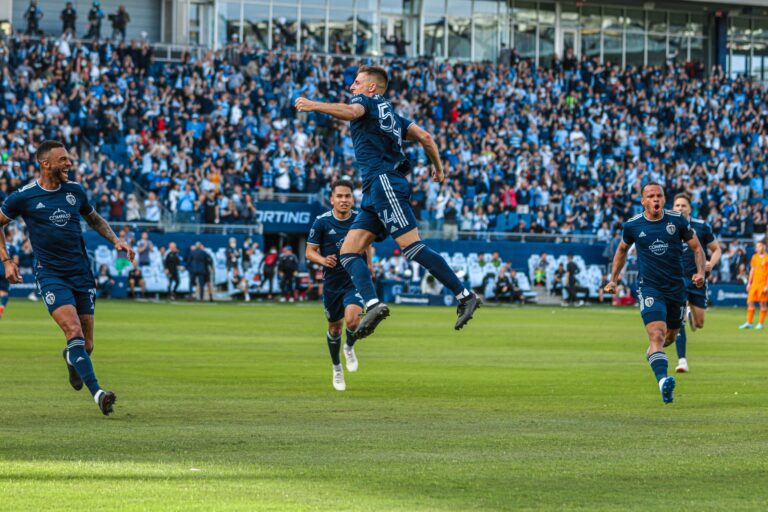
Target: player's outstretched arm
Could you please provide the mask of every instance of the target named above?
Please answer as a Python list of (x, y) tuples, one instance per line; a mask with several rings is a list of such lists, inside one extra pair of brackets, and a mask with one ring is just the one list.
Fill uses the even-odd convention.
[(694, 285), (698, 287), (703, 286), (705, 277), (706, 258), (702, 247), (697, 236), (694, 235), (692, 238), (687, 241), (688, 246), (691, 251), (693, 251), (697, 271), (695, 275), (691, 278)]
[(605, 293), (615, 293), (616, 289), (616, 283), (619, 281), (621, 272), (626, 263), (628, 253), (630, 246), (622, 240), (618, 246), (613, 261), (611, 280), (604, 288)]
[(317, 112), (329, 115), (337, 119), (344, 121), (351, 121), (365, 115), (365, 109), (362, 105), (358, 104), (328, 103), (314, 101), (301, 97), (296, 100), (295, 105), (296, 110), (300, 112)]
[(112, 244), (116, 250), (127, 252), (129, 260), (133, 261), (135, 257), (135, 253), (132, 247), (124, 241), (120, 240), (109, 225), (107, 221), (94, 210), (94, 211), (85, 217), (85, 219), (89, 226)]
[(414, 123), (411, 123), (407, 129), (406, 140), (417, 141), (423, 147), (428, 158), (433, 166), (433, 170), (432, 177), (435, 182), (442, 182), (445, 177), (444, 171), (437, 146), (431, 134)]
[(17, 259), (11, 258), (6, 247), (6, 240), (4, 232), (4, 227), (12, 221), (10, 219), (0, 212), (0, 259), (3, 264), (5, 277), (10, 283), (15, 284), (21, 283), (23, 280), (19, 271)]

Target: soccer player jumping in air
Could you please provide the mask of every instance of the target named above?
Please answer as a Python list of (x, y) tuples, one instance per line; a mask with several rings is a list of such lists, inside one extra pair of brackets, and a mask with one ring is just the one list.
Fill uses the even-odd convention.
[(641, 201), (645, 211), (624, 223), (622, 240), (617, 249), (614, 259), (611, 280), (604, 288), (606, 293), (616, 293), (616, 284), (625, 265), (629, 249), (634, 243), (637, 250), (639, 270), (638, 281), (638, 297), (641, 315), (649, 338), (648, 360), (656, 378), (664, 403), (672, 403), (675, 379), (667, 374), (668, 360), (663, 348), (674, 342), (682, 322), (685, 309), (686, 289), (682, 265), (683, 243), (687, 244), (694, 257), (696, 272), (689, 278), (696, 287), (704, 286), (705, 256), (699, 241), (688, 220), (677, 212), (664, 210), (665, 197), (662, 186), (656, 183), (648, 183), (641, 190)]
[[(694, 286), (688, 277), (696, 272), (696, 265), (694, 255), (691, 251), (687, 250), (687, 246), (683, 246), (683, 262), (687, 296), (687, 322), (693, 332), (703, 327), (708, 303), (706, 279), (703, 287)], [(704, 250), (709, 250), (710, 256), (705, 265), (705, 269), (708, 274), (719, 262), (721, 255), (721, 248), (713, 233), (711, 226), (703, 220), (691, 218), (691, 207), (690, 198), (686, 193), (676, 194), (673, 203), (673, 210), (678, 212), (691, 222), (691, 227), (695, 232)], [(678, 364), (675, 371), (679, 373), (688, 372), (688, 365), (686, 355), (687, 336), (685, 321), (681, 326), (675, 342), (678, 359)]]
[(85, 192), (79, 184), (68, 182), (68, 172), (72, 165), (69, 154), (62, 143), (57, 141), (44, 141), (38, 147), (36, 156), (40, 167), (40, 179), (29, 184), (10, 195), (0, 208), (0, 257), (4, 265), (5, 276), (12, 283), (23, 282), (18, 267), (6, 250), (2, 227), (20, 216), (24, 218), (36, 260), (35, 275), (38, 288), (51, 316), (63, 331), (68, 344), (63, 353), (68, 368), (70, 385), (78, 391), (85, 384), (104, 415), (110, 415), (117, 396), (112, 392), (101, 389), (94, 372), (90, 356), (93, 349), (95, 298), (95, 281), (90, 265), (81, 231), (80, 222), (82, 216), (91, 227), (110, 242), (119, 251), (126, 251), (130, 259), (134, 260), (134, 252), (130, 246), (118, 238), (108, 224), (88, 202)]
[(377, 325), (389, 315), (389, 308), (378, 299), (370, 272), (362, 255), (373, 242), (391, 236), (397, 243), (408, 260), (415, 261), (424, 267), (455, 295), (459, 302), (455, 329), (461, 329), (472, 317), (480, 302), (475, 293), (467, 290), (445, 260), (422, 242), (418, 232), (416, 219), (410, 204), (410, 185), (405, 176), (410, 170), (410, 164), (403, 151), (403, 139), (420, 142), (433, 167), (432, 180), (442, 182), (445, 176), (437, 147), (431, 135), (411, 121), (396, 114), (390, 102), (383, 97), (388, 85), (387, 71), (379, 67), (365, 66), (360, 68), (350, 90), (354, 95), (349, 104), (316, 102), (305, 98), (297, 98), (295, 106), (299, 112), (320, 112), (343, 121), (349, 121), (356, 159), (361, 171), (363, 182), (363, 197), (360, 211), (341, 247), (340, 261), (365, 301), (366, 313), (355, 333), (356, 339), (361, 339), (373, 333)]
[[(343, 391), (346, 387), (343, 370), (339, 358), (342, 328), (346, 322), (346, 341), (343, 349), (348, 371), (357, 372), (358, 362), (354, 348), (355, 338), (354, 331), (358, 326), (364, 307), (362, 297), (356, 290), (348, 274), (339, 262), (339, 251), (346, 236), (358, 213), (351, 209), (354, 203), (353, 192), (353, 183), (343, 180), (334, 183), (331, 189), (331, 202), (333, 209), (317, 217), (310, 230), (305, 255), (308, 260), (323, 266), (323, 297), (325, 313), (328, 321), (327, 341), (333, 366), (333, 385), (336, 390)], [(367, 262), (370, 264), (370, 254)]]

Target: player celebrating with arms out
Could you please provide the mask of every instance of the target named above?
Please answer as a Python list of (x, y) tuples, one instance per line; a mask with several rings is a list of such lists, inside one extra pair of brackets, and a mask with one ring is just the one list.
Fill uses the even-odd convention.
[(622, 239), (614, 257), (611, 280), (604, 288), (606, 293), (615, 293), (616, 284), (625, 265), (629, 249), (634, 243), (637, 250), (639, 270), (638, 283), (638, 296), (641, 313), (649, 339), (648, 360), (656, 378), (664, 403), (672, 403), (675, 379), (667, 374), (668, 360), (663, 348), (674, 342), (684, 314), (686, 293), (682, 264), (683, 242), (687, 243), (689, 250), (693, 253), (697, 272), (690, 278), (694, 285), (700, 287), (704, 285), (705, 257), (700, 244), (687, 219), (677, 212), (664, 210), (665, 196), (661, 185), (651, 182), (642, 187), (641, 202), (645, 212), (624, 222)]
[(389, 315), (389, 308), (378, 299), (370, 272), (362, 256), (375, 240), (391, 236), (397, 243), (408, 260), (417, 262), (455, 294), (459, 302), (455, 329), (459, 330), (469, 321), (480, 304), (479, 298), (465, 287), (444, 259), (422, 242), (417, 229), (417, 222), (410, 203), (410, 185), (405, 177), (410, 170), (410, 164), (403, 151), (402, 145), (403, 139), (420, 142), (433, 167), (432, 177), (435, 182), (442, 182), (445, 176), (437, 147), (431, 135), (411, 121), (396, 114), (390, 102), (383, 97), (388, 85), (388, 75), (382, 67), (365, 66), (360, 68), (350, 91), (354, 94), (349, 104), (315, 102), (302, 97), (296, 100), (295, 107), (300, 112), (320, 112), (344, 121), (349, 121), (356, 159), (361, 171), (363, 183), (363, 196), (361, 208), (341, 248), (340, 260), (365, 302), (366, 313), (354, 334), (359, 340), (373, 333), (377, 325)]
[[(703, 287), (696, 287), (688, 277), (696, 273), (696, 266), (694, 254), (683, 245), (683, 263), (688, 305), (687, 314), (688, 323), (692, 331), (703, 328), (708, 303), (706, 279)], [(691, 222), (691, 226), (703, 247), (710, 251), (710, 258), (706, 261), (705, 269), (708, 274), (719, 262), (721, 255), (721, 248), (713, 233), (711, 226), (703, 220), (691, 218), (691, 206), (690, 197), (683, 192), (675, 196), (673, 203), (673, 210), (678, 212)], [(678, 358), (678, 363), (675, 372), (682, 373), (689, 371), (686, 356), (686, 349), (687, 341), (685, 321), (681, 326), (675, 341)]]
[(755, 311), (755, 302), (758, 302), (760, 306), (760, 315), (756, 330), (763, 329), (766, 316), (768, 312), (768, 254), (766, 254), (766, 247), (764, 242), (756, 242), (755, 247), (755, 252), (751, 258), (750, 269), (747, 286), (748, 295), (747, 302), (747, 322), (741, 325), (738, 329), (751, 329)]
[(20, 216), (24, 217), (36, 261), (35, 276), (38, 288), (51, 316), (63, 331), (68, 344), (63, 354), (69, 373), (69, 382), (75, 390), (80, 390), (85, 383), (103, 414), (110, 415), (117, 396), (112, 392), (101, 389), (94, 372), (90, 356), (93, 349), (95, 298), (95, 282), (81, 232), (80, 221), (82, 215), (91, 227), (110, 242), (119, 251), (126, 251), (130, 259), (134, 260), (134, 252), (129, 245), (119, 239), (108, 224), (88, 202), (85, 192), (79, 184), (68, 182), (68, 171), (73, 165), (62, 142), (48, 140), (41, 143), (37, 149), (37, 160), (40, 165), (40, 178), (11, 194), (0, 208), (0, 258), (3, 262), (6, 278), (12, 283), (22, 282), (18, 267), (5, 250), (5, 239), (1, 228)]
[(333, 366), (333, 387), (339, 391), (344, 391), (346, 387), (343, 370), (339, 358), (342, 326), (346, 323), (346, 342), (344, 348), (344, 354), (348, 371), (357, 372), (358, 362), (354, 349), (355, 338), (354, 331), (358, 326), (364, 307), (361, 295), (356, 290), (348, 274), (339, 262), (339, 251), (357, 214), (352, 208), (354, 202), (352, 182), (341, 180), (334, 183), (331, 188), (331, 204), (334, 209), (317, 217), (310, 230), (305, 255), (306, 259), (323, 266), (323, 298), (325, 312), (328, 322), (327, 342)]

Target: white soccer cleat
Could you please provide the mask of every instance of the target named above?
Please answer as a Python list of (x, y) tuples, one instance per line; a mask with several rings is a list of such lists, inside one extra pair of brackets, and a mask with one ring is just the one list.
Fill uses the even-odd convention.
[(345, 391), (346, 387), (343, 370), (340, 364), (338, 367), (334, 366), (333, 371), (333, 381), (332, 379), (333, 387), (338, 391)]
[(354, 351), (354, 347), (349, 347), (345, 344), (343, 348), (343, 352), (346, 360), (346, 367), (349, 372), (356, 372), (358, 369), (358, 360)]
[(746, 322), (740, 326), (739, 327), (740, 330), (748, 329), (752, 329), (752, 324), (748, 322)]
[(758, 323), (755, 328), (755, 330), (762, 330), (763, 328), (763, 324), (759, 323)]
[(689, 372), (686, 358), (681, 358), (678, 360), (678, 364), (675, 370), (677, 374), (678, 373), (685, 373)]
[(686, 312), (687, 323), (692, 332), (696, 332), (697, 328), (693, 319), (692, 311), (689, 305), (688, 307), (687, 305)]

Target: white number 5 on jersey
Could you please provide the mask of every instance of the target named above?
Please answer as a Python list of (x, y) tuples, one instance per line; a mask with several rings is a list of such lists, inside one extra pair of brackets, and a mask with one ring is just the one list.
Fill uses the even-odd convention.
[(378, 103), (379, 117), (379, 127), (385, 132), (394, 134), (397, 140), (398, 145), (402, 146), (401, 130), (397, 123), (388, 103)]

